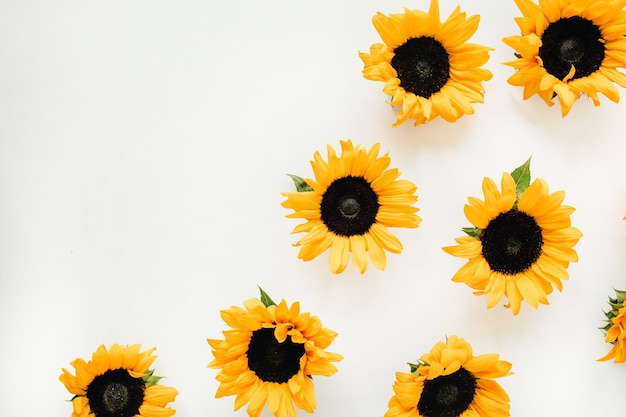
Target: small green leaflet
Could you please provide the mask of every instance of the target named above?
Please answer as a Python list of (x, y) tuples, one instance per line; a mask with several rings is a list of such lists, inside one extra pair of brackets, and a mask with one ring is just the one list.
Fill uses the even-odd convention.
[(420, 366), (428, 366), (428, 363), (425, 362), (421, 360), (418, 360), (417, 363), (415, 363), (407, 362), (407, 363), (410, 367), (410, 373), (417, 375), (419, 375), (419, 374), (418, 370)]
[(469, 236), (476, 239), (480, 240), (480, 238), (482, 234), (482, 229), (475, 227), (465, 227), (461, 230)]
[(291, 174), (287, 174), (293, 181), (295, 185), (298, 192), (304, 192), (313, 191), (313, 188), (301, 177)]
[(148, 370), (144, 376), (143, 377), (145, 384), (146, 388), (153, 385), (155, 385), (164, 377), (156, 376), (154, 374), (154, 370)]
[(265, 307), (268, 307), (276, 304), (264, 290), (259, 286), (258, 286), (261, 295), (260, 298), (261, 302), (263, 303)]
[(530, 168), (531, 156), (526, 162), (514, 170), (511, 174), (515, 182), (516, 186), (516, 190), (517, 198), (519, 198), (524, 191), (530, 186)]

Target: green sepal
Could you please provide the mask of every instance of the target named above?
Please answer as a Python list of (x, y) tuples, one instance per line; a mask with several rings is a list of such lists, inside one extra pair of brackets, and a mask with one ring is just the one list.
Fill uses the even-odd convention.
[(523, 57), (520, 53), (516, 52), (514, 52), (514, 56), (519, 59), (523, 58)]
[(410, 373), (417, 375), (419, 375), (418, 368), (421, 366), (429, 365), (421, 360), (418, 360), (417, 363), (415, 363), (407, 362), (407, 363), (410, 367)]
[(516, 192), (518, 200), (521, 195), (530, 185), (530, 181), (531, 177), (530, 172), (530, 168), (531, 156), (526, 162), (514, 170), (511, 174), (515, 182), (516, 186)]
[(614, 289), (614, 290), (616, 294), (615, 302), (620, 304), (621, 305), (623, 304), (626, 299), (626, 291), (623, 291)]
[(145, 384), (146, 388), (157, 384), (164, 377), (154, 375), (154, 370), (150, 369), (146, 373), (143, 377)]
[(608, 311), (602, 311), (608, 320), (603, 320), (608, 324), (599, 328), (605, 333), (615, 324), (611, 321), (614, 317), (618, 316), (620, 310), (624, 305), (626, 298), (626, 291), (623, 291), (614, 289), (616, 296), (615, 298), (608, 296), (608, 303), (612, 308)]
[(261, 296), (260, 294), (260, 299), (262, 303), (263, 303), (265, 307), (268, 307), (276, 304), (266, 292), (259, 286), (258, 286)]
[(303, 178), (296, 175), (291, 174), (287, 174), (292, 180), (293, 181), (297, 191), (300, 192), (306, 192), (313, 191), (313, 189)]
[(479, 228), (475, 227), (465, 227), (461, 230), (469, 236), (478, 240), (480, 240), (481, 235), (483, 230)]

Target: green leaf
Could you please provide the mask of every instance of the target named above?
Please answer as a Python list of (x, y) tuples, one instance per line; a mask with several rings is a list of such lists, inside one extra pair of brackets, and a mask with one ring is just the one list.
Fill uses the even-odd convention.
[(526, 162), (514, 170), (511, 174), (514, 180), (516, 185), (516, 190), (518, 199), (522, 193), (530, 186), (530, 178), (531, 180), (530, 172), (530, 168), (531, 156)]
[(261, 295), (260, 298), (262, 303), (267, 307), (274, 305), (276, 305), (276, 304), (266, 292), (259, 286), (258, 286)]
[(469, 236), (478, 240), (480, 240), (480, 238), (482, 234), (482, 229), (475, 227), (465, 227), (461, 230)]
[(148, 370), (144, 376), (143, 377), (145, 384), (146, 388), (150, 386), (158, 384), (158, 383), (163, 377), (154, 375), (154, 370)]
[(417, 375), (419, 375), (419, 374), (418, 370), (420, 366), (428, 366), (428, 363), (425, 362), (418, 358), (417, 363), (406, 362), (410, 367), (410, 373)]
[(620, 290), (614, 289), (615, 292), (617, 297), (616, 298), (617, 302), (621, 304), (623, 304), (626, 299), (626, 291), (622, 291)]
[(287, 174), (293, 181), (295, 185), (298, 192), (304, 192), (313, 191), (313, 189), (303, 178), (296, 175), (291, 174)]

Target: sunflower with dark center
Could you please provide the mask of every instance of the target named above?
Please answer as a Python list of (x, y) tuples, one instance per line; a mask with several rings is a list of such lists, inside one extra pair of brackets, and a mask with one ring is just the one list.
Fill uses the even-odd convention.
[(175, 414), (175, 410), (167, 407), (168, 403), (174, 401), (178, 393), (176, 389), (158, 384), (161, 377), (153, 376), (153, 371), (148, 369), (156, 358), (152, 353), (155, 348), (140, 353), (141, 346), (137, 344), (125, 347), (114, 343), (108, 351), (103, 344), (94, 352), (90, 361), (79, 358), (70, 363), (75, 369), (75, 375), (64, 369), (59, 379), (74, 396), (72, 402), (74, 410), (71, 417), (87, 417), (92, 415), (96, 417), (167, 417)]
[(484, 178), (482, 185), (485, 201), (471, 196), (464, 208), (465, 215), (474, 227), (463, 229), (468, 235), (456, 239), (457, 245), (442, 248), (449, 254), (469, 260), (453, 277), (452, 281), (465, 283), (476, 291), (476, 295), (488, 295), (487, 306), (492, 309), (504, 295), (508, 298), (508, 306), (517, 316), (523, 299), (536, 309), (540, 303), (548, 304), (547, 295), (551, 293), (554, 287), (562, 291), (562, 281), (569, 278), (567, 267), (578, 260), (574, 247), (583, 234), (578, 229), (571, 226), (570, 216), (576, 209), (561, 204), (566, 196), (564, 190), (550, 193), (547, 183), (542, 179), (535, 179), (531, 185), (529, 170), (526, 178), (527, 184), (517, 175), (522, 167), (528, 168), (529, 161), (511, 174), (503, 173), (500, 192), (492, 179)]
[(385, 82), (383, 92), (391, 97), (389, 104), (399, 107), (395, 127), (412, 118), (415, 126), (429, 122), (439, 116), (450, 122), (454, 122), (464, 115), (475, 113), (472, 104), (484, 102), (484, 91), (481, 83), (490, 79), (492, 75), (490, 70), (479, 68), (488, 61), (490, 48), (466, 42), (477, 30), (480, 18), (477, 14), (469, 17), (457, 7), (444, 23), (440, 21), (438, 0), (432, 0), (428, 14), (419, 10), (405, 9), (405, 13), (387, 16), (379, 12), (372, 19), (374, 26), (384, 43), (376, 43), (371, 46), (369, 54), (361, 51), (359, 55), (364, 64), (363, 75), (365, 79)]
[(473, 357), (472, 346), (463, 339), (456, 336), (449, 336), (445, 342), (438, 342), (428, 354), (422, 355), (417, 364), (411, 364), (411, 373), (397, 372), (393, 389), (395, 394), (390, 399), (385, 417), (509, 417), (509, 397), (503, 389), (494, 379), (509, 375), (512, 365), (508, 362), (500, 360), (498, 354), (485, 354)]
[(625, 303), (626, 299), (626, 291), (615, 290), (616, 296), (613, 298), (609, 296), (609, 304), (612, 308), (604, 314), (607, 318), (607, 324), (603, 329), (605, 332), (605, 341), (613, 346), (606, 355), (598, 359), (598, 361), (604, 361), (613, 359), (615, 363), (622, 363), (626, 362), (626, 307)]
[(245, 309), (235, 306), (221, 312), (221, 317), (231, 329), (223, 332), (224, 340), (208, 339), (215, 359), (207, 366), (221, 370), (216, 378), (220, 383), (216, 393), (217, 398), (235, 395), (235, 411), (248, 404), (247, 412), (250, 417), (258, 417), (266, 403), (269, 411), (277, 417), (296, 416), (295, 406), (312, 414), (316, 406), (313, 381), (313, 376), (330, 376), (338, 371), (333, 363), (344, 359), (341, 355), (326, 351), (337, 335), (334, 331), (323, 328), (320, 319), (307, 313), (300, 313), (300, 306), (297, 301), (290, 306), (283, 300), (277, 305), (272, 302), (265, 303), (258, 299), (244, 301)]
[(400, 172), (395, 168), (388, 169), (390, 162), (389, 154), (379, 157), (380, 144), (376, 143), (369, 151), (354, 145), (349, 141), (341, 141), (342, 153), (339, 157), (328, 144), (328, 162), (324, 161), (320, 153), (316, 152), (311, 163), (316, 179), (306, 179), (307, 191), (281, 193), (288, 198), (281, 205), (294, 211), (288, 218), (304, 218), (306, 222), (294, 228), (293, 233), (307, 233), (295, 246), (302, 246), (298, 256), (305, 261), (310, 261), (328, 249), (330, 253), (328, 260), (331, 272), (335, 274), (343, 272), (348, 264), (350, 253), (354, 264), (362, 275), (368, 267), (367, 254), (378, 269), (384, 270), (386, 265), (386, 251), (399, 254), (403, 248), (399, 239), (388, 231), (387, 227), (399, 227), (416, 228), (422, 220), (415, 214), (419, 210), (412, 205), (417, 202), (416, 186), (408, 180), (399, 180)]
[(504, 63), (518, 70), (507, 80), (511, 85), (524, 87), (523, 97), (525, 100), (537, 93), (550, 107), (554, 105), (553, 97), (558, 96), (563, 117), (567, 115), (575, 101), (583, 94), (591, 98), (595, 106), (601, 105), (597, 93), (602, 93), (612, 101), (619, 102), (619, 93), (614, 83), (626, 88), (626, 75), (617, 69), (626, 67), (626, 40), (624, 36), (626, 23), (626, 0), (571, 0), (567, 1), (553, 0), (541, 0), (538, 5), (530, 0), (514, 0), (524, 16), (515, 19), (521, 31), (521, 35), (503, 38), (503, 42), (515, 49), (518, 59)]

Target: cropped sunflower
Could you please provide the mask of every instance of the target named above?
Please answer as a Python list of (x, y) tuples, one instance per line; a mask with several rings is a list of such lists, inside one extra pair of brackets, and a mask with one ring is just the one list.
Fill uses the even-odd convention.
[(626, 362), (626, 306), (623, 304), (626, 299), (626, 291), (615, 290), (616, 294), (614, 298), (609, 297), (609, 304), (612, 308), (604, 314), (607, 318), (607, 325), (603, 327), (605, 334), (605, 342), (613, 344), (608, 354), (597, 360), (602, 361), (613, 359), (615, 363), (621, 363)]
[(64, 368), (59, 378), (70, 393), (75, 394), (72, 399), (73, 409), (72, 417), (87, 417), (92, 415), (96, 417), (165, 417), (174, 415), (176, 410), (166, 407), (168, 403), (174, 401), (178, 393), (176, 389), (157, 384), (162, 377), (155, 376), (152, 369), (148, 369), (156, 358), (152, 353), (155, 347), (140, 353), (140, 345), (121, 346), (114, 343), (108, 351), (104, 345), (99, 346), (89, 362), (79, 358), (69, 363), (75, 368), (75, 376)]
[(484, 92), (481, 82), (489, 80), (492, 76), (490, 70), (479, 68), (488, 61), (491, 48), (465, 42), (477, 31), (480, 18), (477, 14), (469, 17), (457, 7), (443, 24), (440, 19), (438, 0), (432, 0), (428, 14), (419, 10), (405, 9), (404, 14), (392, 14), (388, 17), (379, 11), (372, 19), (373, 24), (384, 43), (376, 43), (371, 46), (369, 54), (361, 51), (359, 55), (364, 64), (363, 75), (368, 80), (385, 82), (383, 92), (391, 97), (390, 105), (400, 107), (394, 128), (409, 119), (414, 119), (415, 126), (429, 122), (439, 116), (450, 122), (454, 122), (465, 114), (474, 114), (473, 103), (483, 103)]
[(306, 222), (295, 227), (292, 233), (308, 233), (295, 244), (301, 247), (298, 257), (308, 262), (330, 248), (328, 260), (331, 272), (335, 274), (343, 272), (347, 265), (351, 252), (353, 263), (362, 275), (368, 267), (367, 252), (374, 266), (383, 271), (386, 265), (386, 250), (393, 253), (400, 253), (403, 247), (399, 239), (388, 231), (387, 227), (398, 227), (417, 228), (421, 220), (415, 213), (419, 210), (412, 205), (417, 202), (416, 187), (411, 181), (397, 179), (401, 173), (396, 168), (388, 169), (390, 162), (389, 154), (379, 157), (380, 144), (376, 143), (369, 151), (354, 145), (349, 141), (341, 141), (342, 154), (338, 157), (331, 145), (327, 146), (328, 162), (324, 161), (318, 151), (311, 162), (315, 179), (304, 179), (292, 175), (298, 191), (281, 193), (288, 198), (282, 203), (283, 207), (295, 210), (288, 218), (304, 218)]
[(503, 172), (500, 192), (492, 179), (484, 178), (482, 185), (485, 201), (471, 196), (463, 209), (467, 219), (475, 226), (462, 229), (468, 235), (456, 239), (457, 246), (443, 247), (444, 251), (454, 256), (468, 259), (467, 263), (453, 276), (452, 281), (465, 283), (476, 290), (475, 295), (488, 295), (487, 306), (492, 309), (504, 295), (508, 298), (508, 306), (516, 316), (519, 312), (522, 299), (537, 309), (539, 303), (548, 304), (547, 295), (552, 292), (553, 286), (562, 291), (562, 281), (569, 278), (567, 267), (578, 260), (576, 252), (573, 248), (582, 235), (579, 230), (571, 226), (570, 216), (576, 209), (561, 204), (566, 196), (564, 190), (550, 193), (547, 183), (542, 179), (536, 179), (530, 185), (530, 159), (510, 174)]
[(342, 360), (342, 356), (325, 350), (337, 336), (336, 332), (322, 327), (320, 319), (307, 313), (301, 313), (299, 303), (295, 302), (290, 306), (283, 300), (277, 305), (261, 290), (261, 299), (251, 299), (244, 302), (245, 309), (235, 306), (221, 312), (221, 317), (231, 329), (224, 331), (224, 340), (207, 339), (215, 359), (207, 366), (221, 370), (216, 378), (220, 383), (216, 393), (217, 398), (235, 394), (235, 411), (248, 403), (248, 416), (258, 417), (266, 403), (269, 411), (277, 417), (296, 416), (295, 406), (310, 413), (316, 408), (313, 379), (314, 375), (330, 376), (338, 371), (333, 363)]
[(388, 404), (388, 410), (383, 417), (505, 417), (509, 416), (509, 397), (501, 386), (493, 379), (510, 375), (511, 363), (499, 359), (499, 354), (485, 354), (473, 357), (471, 345), (463, 339), (456, 336), (449, 336), (445, 342), (439, 342), (431, 349), (430, 353), (422, 355), (416, 364), (410, 364), (411, 373), (397, 372), (393, 388), (394, 394)]
[(575, 101), (583, 94), (591, 98), (595, 106), (601, 105), (597, 93), (602, 93), (612, 101), (619, 102), (619, 93), (613, 82), (626, 88), (626, 75), (617, 69), (626, 67), (626, 13), (623, 9), (626, 5), (626, 0), (541, 0), (538, 5), (530, 0), (514, 0), (524, 16), (515, 19), (521, 31), (521, 36), (504, 37), (503, 42), (516, 50), (517, 59), (504, 63), (518, 70), (507, 80), (511, 85), (524, 87), (523, 98), (526, 100), (536, 93), (550, 106), (554, 105), (553, 97), (558, 96), (563, 117), (567, 115)]

